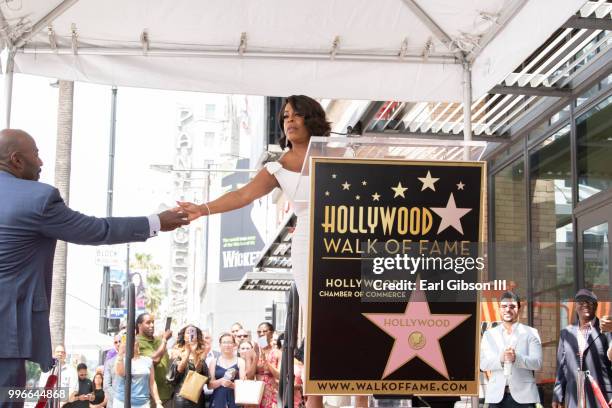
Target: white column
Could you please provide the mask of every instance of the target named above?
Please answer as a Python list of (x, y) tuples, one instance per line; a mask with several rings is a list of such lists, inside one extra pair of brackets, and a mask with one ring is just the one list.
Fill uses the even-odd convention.
[[(463, 94), (464, 116), (464, 141), (469, 143), (472, 139), (471, 114), (472, 87), (471, 78), (471, 69), (470, 65), (467, 61), (463, 61)], [(464, 146), (464, 160), (470, 160), (470, 146)]]
[(15, 52), (9, 49), (8, 56), (6, 67), (6, 71), (4, 77), (4, 93), (3, 97), (4, 107), (3, 128), (10, 128), (10, 124), (12, 103), (13, 76), (14, 70), (14, 58)]

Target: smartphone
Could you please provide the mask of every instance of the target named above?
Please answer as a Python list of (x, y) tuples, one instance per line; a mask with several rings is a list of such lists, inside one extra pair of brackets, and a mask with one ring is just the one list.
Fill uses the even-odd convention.
[(194, 342), (195, 341), (197, 336), (197, 332), (195, 328), (193, 327), (189, 327), (187, 330), (187, 336), (190, 342)]
[(170, 316), (166, 318), (165, 331), (171, 330), (170, 329), (172, 321), (172, 316), (171, 318)]

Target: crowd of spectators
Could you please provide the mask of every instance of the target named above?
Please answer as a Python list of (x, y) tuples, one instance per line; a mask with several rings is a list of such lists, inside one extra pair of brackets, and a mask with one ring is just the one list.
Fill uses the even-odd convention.
[[(137, 317), (132, 368), (131, 405), (135, 408), (230, 408), (238, 406), (235, 402), (235, 380), (258, 380), (264, 383), (264, 392), (260, 404), (246, 407), (276, 408), (279, 402), (279, 380), (282, 342), (283, 336), (278, 334), (271, 323), (263, 322), (256, 327), (255, 336), (240, 323), (236, 322), (217, 339), (213, 339), (209, 330), (190, 324), (180, 329), (176, 335), (169, 329), (155, 336), (155, 320), (151, 314), (143, 313)], [(68, 401), (61, 404), (65, 408), (123, 408), (125, 400), (125, 375), (126, 333), (123, 329), (114, 338), (114, 347), (106, 352), (103, 365), (95, 369), (90, 377), (88, 368), (83, 362), (77, 365), (67, 364), (65, 348), (61, 345), (55, 347), (55, 356), (61, 364), (60, 385), (70, 390)], [(194, 371), (207, 378), (199, 399), (196, 403), (180, 395), (180, 391), (189, 371)], [(301, 375), (303, 364), (303, 357), (294, 360), (296, 374), (295, 389), (295, 407), (303, 405)], [(44, 373), (39, 380), (40, 386), (44, 386), (48, 374)]]

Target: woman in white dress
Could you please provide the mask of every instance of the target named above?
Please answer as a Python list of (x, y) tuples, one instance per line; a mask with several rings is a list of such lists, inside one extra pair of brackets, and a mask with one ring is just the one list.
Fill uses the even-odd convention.
[[(329, 136), (331, 128), (326, 119), (325, 112), (318, 102), (311, 98), (303, 95), (294, 95), (286, 98), (279, 114), (279, 121), (282, 125), (283, 137), (279, 143), (286, 151), (278, 161), (269, 163), (247, 184), (239, 189), (225, 194), (215, 200), (199, 205), (187, 202), (178, 203), (189, 215), (190, 220), (213, 214), (225, 212), (240, 208), (269, 193), (275, 188), (280, 187), (291, 202), (298, 220), (292, 240), (291, 256), (292, 262), (292, 269), (300, 300), (301, 311), (304, 317), (307, 310), (306, 301), (308, 293), (308, 283), (307, 257), (309, 245), (308, 180), (301, 180), (301, 173), (311, 136)], [(318, 396), (310, 396), (306, 403), (307, 408), (322, 407), (322, 398)]]

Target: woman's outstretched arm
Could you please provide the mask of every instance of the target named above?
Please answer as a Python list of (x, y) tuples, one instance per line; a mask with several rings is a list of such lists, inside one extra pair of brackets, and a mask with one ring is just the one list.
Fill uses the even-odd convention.
[(266, 169), (262, 169), (258, 173), (251, 181), (244, 186), (234, 191), (229, 192), (216, 199), (205, 204), (199, 205), (188, 202), (177, 202), (180, 207), (188, 214), (188, 219), (191, 221), (203, 216), (212, 214), (221, 213), (241, 208), (251, 203), (255, 200), (271, 192), (274, 188), (279, 186), (275, 177), (269, 173)]

